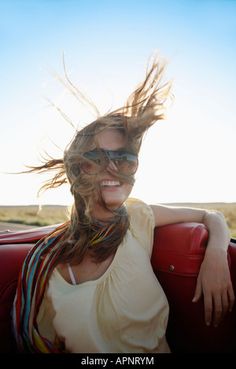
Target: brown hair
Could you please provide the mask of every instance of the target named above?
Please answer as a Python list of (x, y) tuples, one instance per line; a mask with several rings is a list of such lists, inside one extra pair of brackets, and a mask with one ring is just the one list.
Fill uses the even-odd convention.
[[(91, 217), (92, 196), (91, 195), (95, 189), (96, 181), (91, 181), (91, 177), (85, 174), (80, 172), (79, 163), (82, 153), (90, 150), (96, 147), (96, 134), (105, 129), (116, 129), (123, 133), (127, 139), (127, 147), (133, 152), (138, 154), (142, 141), (143, 136), (150, 126), (159, 120), (164, 118), (164, 112), (166, 100), (169, 96), (171, 84), (162, 82), (164, 68), (165, 64), (155, 59), (151, 66), (147, 71), (146, 78), (128, 98), (126, 104), (122, 107), (97, 119), (76, 133), (74, 137), (64, 153), (64, 157), (60, 159), (49, 158), (40, 166), (31, 167), (30, 172), (37, 172), (54, 171), (54, 176), (42, 186), (42, 189), (55, 188), (65, 183), (69, 182), (74, 199), (74, 203), (71, 215), (71, 219), (66, 232), (62, 240), (62, 252), (57, 262), (74, 262), (79, 263), (83, 258), (87, 252), (90, 252), (97, 261), (105, 260), (108, 256), (114, 253), (126, 234), (129, 224), (128, 217), (124, 206), (113, 212), (113, 217), (111, 221), (104, 223), (99, 222)], [(115, 173), (114, 175), (133, 184), (134, 182), (134, 176), (125, 177), (118, 173)], [(92, 241), (97, 237), (96, 247), (92, 245)]]

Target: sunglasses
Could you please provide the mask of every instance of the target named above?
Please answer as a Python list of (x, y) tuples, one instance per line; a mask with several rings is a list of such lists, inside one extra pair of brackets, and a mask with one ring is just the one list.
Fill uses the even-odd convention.
[(105, 170), (111, 161), (114, 165), (114, 169), (125, 175), (133, 175), (137, 171), (138, 163), (138, 156), (132, 153), (122, 150), (115, 150), (117, 151), (110, 150), (96, 149), (94, 150), (83, 153), (83, 157), (89, 160), (82, 161), (80, 164), (80, 168), (84, 173), (92, 175), (97, 174)]

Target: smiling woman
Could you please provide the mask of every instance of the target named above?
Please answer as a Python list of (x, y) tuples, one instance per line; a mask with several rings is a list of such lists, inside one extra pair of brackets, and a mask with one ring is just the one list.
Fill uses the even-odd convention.
[(150, 260), (152, 251), (155, 226), (181, 222), (202, 222), (208, 227), (210, 234), (207, 251), (199, 273), (193, 303), (204, 295), (206, 324), (218, 325), (224, 314), (231, 310), (234, 300), (234, 294), (230, 277), (226, 251), (229, 241), (229, 234), (224, 218), (220, 213), (208, 212), (202, 209), (177, 208), (154, 205), (150, 206), (136, 199), (128, 198), (135, 181), (134, 176), (138, 166), (138, 157), (144, 133), (157, 121), (164, 118), (165, 105), (170, 93), (170, 83), (162, 83), (164, 64), (155, 59), (147, 72), (145, 79), (129, 97), (125, 106), (97, 119), (77, 132), (60, 159), (50, 159), (40, 166), (31, 168), (30, 172), (54, 171), (54, 177), (44, 184), (43, 188), (54, 188), (69, 182), (74, 201), (70, 221), (63, 224), (36, 244), (25, 259), (20, 276), (13, 311), (14, 331), (19, 350), (34, 352), (119, 352), (138, 352), (143, 353), (170, 352), (165, 335), (167, 325), (169, 308), (167, 299), (153, 271)]

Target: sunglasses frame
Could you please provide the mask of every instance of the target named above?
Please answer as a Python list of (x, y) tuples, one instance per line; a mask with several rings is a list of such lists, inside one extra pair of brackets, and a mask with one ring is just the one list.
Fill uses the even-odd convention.
[[(85, 152), (82, 155), (84, 158), (94, 162), (96, 165), (95, 161), (100, 159), (102, 163), (98, 164), (97, 165), (98, 169), (96, 172), (92, 173), (83, 169), (83, 163), (80, 163), (80, 166), (83, 172), (87, 173), (85, 174), (95, 175), (104, 170), (108, 165), (109, 161), (117, 162), (126, 160), (128, 162), (134, 162), (136, 163), (135, 170), (131, 171), (128, 173), (123, 173), (120, 170), (121, 174), (132, 175), (137, 171), (138, 165), (138, 155), (123, 149), (119, 150), (110, 150), (100, 149), (96, 149), (91, 151)], [(103, 165), (102, 162), (103, 162), (105, 163)], [(119, 166), (118, 169), (119, 171)]]

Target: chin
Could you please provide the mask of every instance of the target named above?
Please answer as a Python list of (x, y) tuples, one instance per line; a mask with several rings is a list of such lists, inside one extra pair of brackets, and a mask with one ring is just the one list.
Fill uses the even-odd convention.
[(105, 203), (108, 208), (114, 210), (122, 206), (122, 204), (126, 201), (127, 197), (125, 196), (124, 196), (117, 198), (112, 198), (108, 196), (103, 196), (103, 199)]
[(122, 206), (123, 204), (127, 199), (129, 195), (130, 191), (112, 191), (114, 192), (106, 191), (102, 191), (102, 196), (103, 200), (108, 208), (114, 210)]

